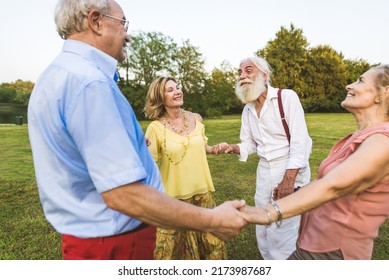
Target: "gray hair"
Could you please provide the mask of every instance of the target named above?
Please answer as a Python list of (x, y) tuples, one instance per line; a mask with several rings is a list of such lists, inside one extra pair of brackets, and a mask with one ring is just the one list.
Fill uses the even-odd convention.
[(382, 64), (384, 65), (379, 65), (371, 68), (377, 71), (376, 82), (378, 88), (380, 87), (384, 87), (389, 86), (389, 64)]
[(85, 29), (83, 22), (85, 17), (87, 16), (91, 9), (95, 8), (99, 10), (103, 13), (107, 13), (109, 10), (109, 0), (59, 0), (56, 6), (55, 11), (55, 15), (54, 17), (57, 31), (61, 38), (66, 39), (71, 35), (84, 31)]
[(382, 64), (384, 65), (380, 65), (370, 68), (375, 71), (376, 76), (375, 77), (375, 81), (376, 89), (378, 90), (381, 101), (383, 99), (382, 106), (386, 106), (386, 114), (388, 118), (389, 116), (389, 97), (384, 93), (386, 92), (385, 87), (389, 86), (389, 64)]
[(266, 60), (260, 57), (254, 56), (253, 57), (249, 57), (242, 60), (240, 64), (240, 66), (244, 63), (248, 61), (252, 62), (258, 69), (259, 70), (267, 74), (266, 84), (270, 85), (271, 71), (271, 70), (270, 66)]

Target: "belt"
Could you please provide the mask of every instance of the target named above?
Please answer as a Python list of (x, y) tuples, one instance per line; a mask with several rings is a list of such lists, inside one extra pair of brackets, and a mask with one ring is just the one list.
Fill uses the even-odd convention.
[(145, 223), (141, 223), (140, 225), (135, 228), (131, 230), (127, 231), (117, 234), (111, 236), (109, 237), (113, 237), (125, 235), (134, 233), (144, 229), (148, 227), (149, 225)]

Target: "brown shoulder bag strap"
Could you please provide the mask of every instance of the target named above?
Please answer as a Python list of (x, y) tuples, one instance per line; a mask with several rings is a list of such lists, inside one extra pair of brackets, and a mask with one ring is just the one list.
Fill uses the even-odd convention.
[(277, 94), (278, 98), (279, 111), (280, 111), (281, 118), (284, 129), (289, 143), (290, 145), (290, 137), (291, 139), (289, 128), (287, 122), (286, 122), (284, 113), (282, 101), (281, 96), (282, 89), (279, 89)]

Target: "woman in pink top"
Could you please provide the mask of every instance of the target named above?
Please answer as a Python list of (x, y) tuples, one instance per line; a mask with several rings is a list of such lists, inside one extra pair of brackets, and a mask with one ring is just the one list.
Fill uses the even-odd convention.
[(317, 179), (291, 195), (271, 203), (262, 208), (246, 206), (241, 211), (249, 222), (259, 224), (269, 224), (273, 222), (280, 225), (283, 219), (304, 213), (301, 225), (297, 249), (288, 259), (371, 259), (373, 248), (374, 239), (378, 234), (379, 228), (389, 216), (389, 65), (380, 65), (372, 68), (359, 77), (357, 81), (347, 86), (347, 95), (341, 105), (354, 115), (357, 125), (357, 130), (334, 145), (329, 155), (320, 165)]

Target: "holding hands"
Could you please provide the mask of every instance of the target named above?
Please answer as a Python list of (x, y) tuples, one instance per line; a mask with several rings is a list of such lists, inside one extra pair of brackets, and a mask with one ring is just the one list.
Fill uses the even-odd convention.
[(224, 151), (229, 147), (228, 143), (224, 142), (221, 142), (221, 143), (214, 145), (211, 147), (210, 152), (211, 153), (215, 155), (221, 154), (226, 152)]
[(215, 223), (213, 229), (211, 229), (211, 233), (222, 240), (227, 241), (236, 236), (247, 226), (247, 221), (239, 210), (246, 206), (244, 200), (239, 201), (228, 201), (223, 203), (215, 208), (211, 210), (215, 215), (216, 219), (214, 219)]
[(256, 224), (265, 225), (269, 224), (269, 218), (267, 215), (267, 213), (264, 208), (246, 205), (245, 206), (239, 209), (244, 219), (249, 223)]
[(240, 152), (239, 146), (235, 144), (229, 144), (225, 142), (221, 142), (221, 143), (215, 145), (211, 147), (210, 146), (211, 150), (209, 153), (211, 153), (215, 155), (222, 154), (239, 154)]

